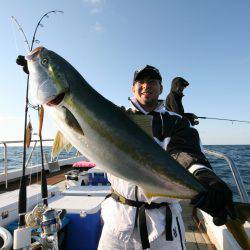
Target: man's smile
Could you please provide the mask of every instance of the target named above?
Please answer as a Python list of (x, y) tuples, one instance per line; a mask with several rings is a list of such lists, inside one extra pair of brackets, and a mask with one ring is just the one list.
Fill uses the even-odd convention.
[(144, 91), (146, 92), (142, 92), (141, 95), (148, 96), (153, 94), (153, 92), (151, 91)]

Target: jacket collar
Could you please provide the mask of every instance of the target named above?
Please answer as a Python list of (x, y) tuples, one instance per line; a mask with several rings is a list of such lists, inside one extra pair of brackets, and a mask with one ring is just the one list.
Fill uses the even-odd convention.
[[(144, 110), (136, 99), (135, 97), (132, 97), (130, 98), (129, 99), (132, 105), (132, 109), (137, 110), (143, 113), (144, 114), (146, 114), (151, 113)], [(158, 100), (158, 104), (156, 108), (152, 111), (159, 112), (165, 111), (164, 101), (162, 100)]]

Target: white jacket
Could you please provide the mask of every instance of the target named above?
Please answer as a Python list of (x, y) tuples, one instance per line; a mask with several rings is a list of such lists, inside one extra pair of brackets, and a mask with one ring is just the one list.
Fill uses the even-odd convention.
[[(127, 241), (129, 240), (135, 226), (136, 208), (131, 206), (122, 204), (116, 201), (111, 197), (102, 202), (102, 210), (101, 214), (105, 224), (106, 229), (107, 228), (122, 241)], [(146, 210), (146, 217), (149, 240), (151, 242), (161, 235), (165, 229), (165, 207), (160, 207), (162, 208)], [(128, 199), (135, 200), (135, 186), (134, 184), (112, 175), (108, 174), (108, 178), (111, 184), (112, 188), (118, 192), (121, 195)], [(142, 190), (138, 186), (138, 201), (155, 202), (155, 203), (168, 202), (173, 216), (179, 215), (181, 212), (181, 208), (177, 199), (173, 199), (160, 197), (154, 197), (149, 200), (144, 194)], [(155, 138), (158, 144), (165, 149), (170, 139), (168, 138), (161, 142)], [(138, 109), (145, 114), (148, 114), (139, 105), (135, 99), (133, 102), (137, 109)], [(157, 112), (165, 112), (164, 104), (160, 104), (155, 110)]]

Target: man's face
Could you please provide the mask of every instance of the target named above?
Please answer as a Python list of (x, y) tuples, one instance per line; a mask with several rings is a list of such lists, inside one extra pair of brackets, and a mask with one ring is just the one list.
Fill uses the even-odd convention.
[(152, 77), (145, 77), (136, 82), (135, 83), (132, 87), (132, 91), (134, 95), (138, 102), (144, 106), (151, 105), (157, 103), (159, 95), (162, 93), (162, 85), (160, 84), (160, 80), (151, 78)]

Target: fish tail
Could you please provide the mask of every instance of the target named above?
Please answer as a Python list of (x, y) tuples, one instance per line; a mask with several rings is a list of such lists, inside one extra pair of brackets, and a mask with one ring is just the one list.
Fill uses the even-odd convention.
[(245, 222), (249, 220), (250, 216), (250, 203), (234, 203), (234, 207), (236, 215), (236, 218), (234, 219), (228, 219), (226, 225), (228, 229), (238, 243), (242, 249), (250, 250), (250, 240), (246, 231), (244, 227)]

